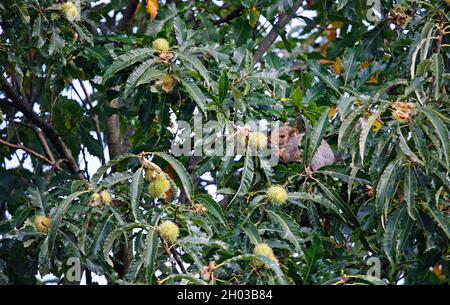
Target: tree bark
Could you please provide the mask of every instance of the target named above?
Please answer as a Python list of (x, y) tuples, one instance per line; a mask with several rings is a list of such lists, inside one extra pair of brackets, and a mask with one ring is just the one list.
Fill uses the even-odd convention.
[(253, 60), (255, 63), (261, 60), (264, 54), (274, 42), (277, 38), (279, 36), (277, 28), (282, 28), (286, 26), (291, 20), (300, 6), (301, 6), (303, 1), (296, 1), (292, 7), (292, 11), (289, 15), (287, 12), (279, 15), (278, 22), (274, 25), (272, 29), (269, 33), (260, 44), (253, 57)]
[(4, 75), (0, 75), (1, 85), (7, 97), (14, 103), (15, 107), (19, 110), (34, 124), (38, 127), (45, 133), (52, 143), (61, 158), (63, 158), (65, 163), (70, 171), (73, 173), (80, 171), (78, 165), (71, 152), (64, 142), (63, 142), (62, 138), (52, 125), (40, 117), (37, 113), (32, 110), (31, 106), (22, 99), (15, 90), (3, 76)]

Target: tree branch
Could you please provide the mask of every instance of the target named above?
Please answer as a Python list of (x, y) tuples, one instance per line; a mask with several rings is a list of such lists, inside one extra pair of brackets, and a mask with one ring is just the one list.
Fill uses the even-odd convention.
[(253, 57), (254, 63), (259, 62), (262, 58), (264, 54), (274, 42), (277, 38), (279, 36), (277, 28), (284, 28), (291, 20), (302, 3), (304, 1), (296, 1), (293, 5), (291, 14), (281, 13), (279, 16), (278, 22), (274, 25), (272, 29), (269, 33), (260, 44), (255, 53)]
[(79, 171), (78, 165), (67, 146), (66, 146), (58, 132), (54, 128), (54, 127), (40, 117), (37, 113), (32, 110), (31, 106), (24, 101), (22, 99), (12, 87), (2, 74), (0, 77), (1, 82), (0, 84), (4, 91), (7, 97), (14, 103), (15, 107), (19, 110), (38, 127), (45, 133), (52, 143), (60, 156), (63, 158), (70, 171), (74, 173)]
[(230, 12), (230, 14), (224, 17), (214, 21), (213, 22), (214, 25), (218, 25), (229, 22), (234, 19), (240, 16), (244, 8), (243, 6), (239, 6), (239, 7)]
[(0, 144), (2, 144), (9, 147), (23, 150), (29, 153), (37, 158), (42, 160), (47, 163), (53, 166), (54, 164), (54, 162), (41, 154), (35, 151), (30, 148), (26, 147), (21, 144), (14, 144), (0, 139)]
[(131, 25), (131, 23), (134, 17), (134, 13), (136, 10), (139, 3), (139, 0), (130, 0), (124, 12), (123, 13), (123, 17), (120, 24), (119, 29), (124, 32), (128, 31)]

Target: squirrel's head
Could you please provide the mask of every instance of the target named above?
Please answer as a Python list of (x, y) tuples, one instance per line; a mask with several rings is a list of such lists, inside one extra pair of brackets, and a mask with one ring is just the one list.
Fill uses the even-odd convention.
[(278, 128), (273, 130), (271, 136), (271, 143), (278, 146), (282, 146), (288, 143), (289, 139), (296, 136), (297, 134), (295, 128), (289, 127), (289, 123), (285, 123), (284, 125)]

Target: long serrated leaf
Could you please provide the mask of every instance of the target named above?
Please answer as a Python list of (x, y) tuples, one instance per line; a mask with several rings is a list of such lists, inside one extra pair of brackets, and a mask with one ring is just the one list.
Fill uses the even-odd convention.
[(348, 142), (349, 139), (351, 134), (359, 120), (360, 115), (361, 117), (361, 113), (359, 110), (355, 110), (349, 115), (345, 118), (340, 127), (338, 137), (338, 146), (339, 150), (343, 151)]
[(72, 202), (82, 194), (89, 191), (79, 191), (69, 195), (65, 199), (61, 201), (51, 218), (52, 219), (49, 230), (48, 235), (48, 253), (47, 251), (48, 258), (51, 258), (52, 256), (56, 240), (57, 233), (59, 229), (62, 219), (67, 209)]
[(450, 222), (449, 217), (444, 214), (444, 213), (440, 211), (432, 204), (428, 204), (427, 203), (426, 208), (429, 213), (435, 221), (444, 232), (448, 239), (450, 239)]
[(270, 268), (274, 272), (278, 279), (280, 284), (285, 284), (286, 282), (285, 277), (278, 264), (270, 259), (264, 256), (255, 255), (249, 254), (242, 254), (244, 255), (239, 255), (228, 259), (219, 264), (218, 267), (221, 266), (227, 265), (239, 261), (245, 260), (252, 261), (256, 261), (254, 260), (260, 261)]
[(220, 221), (223, 225), (227, 227), (227, 222), (225, 214), (221, 206), (208, 194), (199, 194), (195, 196), (195, 201), (199, 202), (199, 203), (203, 204), (208, 211), (208, 213), (210, 213)]
[(184, 52), (178, 51), (173, 52), (183, 61), (185, 61), (192, 65), (194, 69), (196, 69), (200, 74), (206, 82), (207, 86), (209, 86), (210, 82), (209, 72), (208, 71), (203, 64), (195, 55), (188, 52), (182, 51)]
[(256, 245), (263, 242), (258, 232), (258, 230), (255, 224), (251, 223), (248, 223), (243, 226), (243, 229), (250, 241), (253, 245)]
[(102, 247), (108, 234), (111, 232), (112, 226), (114, 222), (113, 220), (114, 214), (110, 214), (104, 222), (99, 222), (96, 227), (94, 231), (93, 243), (88, 252), (89, 256), (92, 255), (96, 254)]
[(331, 187), (325, 184), (320, 183), (320, 181), (317, 181), (317, 183), (324, 194), (341, 210), (345, 219), (346, 219), (349, 225), (350, 223), (353, 227), (358, 228), (360, 225), (358, 220), (346, 202), (342, 199), (340, 197)]
[(321, 67), (319, 63), (316, 62), (311, 65), (311, 69), (313, 73), (317, 76), (323, 81), (324, 81), (326, 85), (332, 89), (337, 93), (340, 95), (339, 85), (339, 81)]
[(208, 284), (204, 281), (198, 278), (193, 275), (187, 274), (172, 274), (163, 279), (162, 283), (169, 282), (172, 280), (176, 281), (177, 280), (184, 280), (188, 282), (189, 283), (197, 285), (206, 285)]
[(115, 185), (129, 180), (132, 177), (131, 173), (127, 172), (115, 172), (102, 179), (97, 185), (106, 188), (110, 188)]
[(248, 149), (245, 157), (243, 169), (241, 175), (241, 180), (238, 188), (235, 194), (227, 206), (231, 206), (234, 201), (239, 197), (242, 196), (247, 193), (250, 188), (253, 181), (254, 175), (254, 163), (251, 154)]
[(148, 228), (147, 234), (145, 242), (145, 247), (142, 256), (142, 260), (144, 265), (146, 269), (146, 275), (149, 279), (148, 283), (152, 284), (153, 275), (155, 271), (155, 262), (159, 244), (160, 240), (158, 237), (156, 230), (152, 228)]
[(92, 46), (94, 46), (94, 40), (92, 34), (81, 24), (74, 22), (72, 24), (75, 29), (80, 37), (82, 41), (86, 41), (88, 43)]
[(446, 161), (447, 167), (448, 167), (450, 163), (449, 158), (450, 160), (449, 151), (449, 132), (446, 126), (442, 121), (440, 118), (433, 114), (432, 110), (431, 112), (427, 107), (422, 107), (421, 109), (423, 113), (427, 116), (428, 119), (432, 124), (436, 133), (437, 134), (442, 145), (442, 146), (444, 157)]
[(276, 212), (269, 210), (267, 212), (269, 217), (272, 221), (280, 226), (282, 230), (280, 233), (281, 238), (285, 239), (291, 243), (295, 247), (296, 251), (302, 252), (299, 241), (299, 233), (298, 229), (299, 225), (291, 217), (286, 214), (280, 212)]
[(113, 263), (109, 256), (109, 252), (111, 251), (115, 241), (125, 232), (133, 229), (142, 227), (142, 224), (132, 223), (131, 224), (127, 224), (124, 226), (116, 229), (109, 234), (106, 238), (103, 247), (103, 255), (106, 262), (111, 266), (113, 266)]
[(218, 102), (221, 103), (223, 102), (226, 96), (228, 91), (229, 83), (228, 75), (226, 70), (223, 70), (218, 82), (218, 88), (219, 92), (218, 98)]
[(405, 174), (404, 183), (404, 198), (406, 202), (407, 206), (407, 211), (410, 217), (415, 220), (416, 219), (413, 212), (414, 205), (415, 193), (417, 189), (417, 182), (414, 171), (409, 166), (406, 170)]
[(384, 217), (387, 218), (388, 204), (390, 197), (394, 193), (393, 189), (396, 184), (394, 180), (395, 180), (398, 171), (402, 161), (401, 159), (395, 159), (387, 165), (382, 174), (379, 180), (376, 191), (376, 197), (375, 201), (378, 212), (382, 215), (384, 211)]
[(437, 101), (440, 98), (441, 94), (441, 89), (443, 82), (444, 64), (444, 60), (442, 54), (438, 53), (434, 53), (432, 57), (433, 65), (434, 86), (434, 96)]
[(46, 214), (48, 210), (47, 205), (48, 200), (48, 196), (45, 191), (43, 194), (37, 187), (31, 187), (27, 190), (30, 203), (34, 206), (39, 207), (44, 215)]
[(311, 201), (317, 203), (321, 205), (329, 210), (333, 211), (339, 218), (342, 222), (346, 223), (345, 219), (343, 219), (341, 213), (337, 207), (329, 200), (321, 195), (304, 192), (291, 192), (289, 193), (288, 194), (288, 200), (292, 201), (296, 199), (301, 200)]
[(135, 49), (128, 52), (119, 56), (111, 65), (105, 72), (103, 76), (103, 83), (110, 78), (116, 73), (140, 61), (144, 60), (144, 59), (154, 54), (154, 50), (150, 48), (138, 48), (140, 49)]
[(361, 132), (359, 140), (359, 147), (361, 162), (361, 164), (364, 164), (364, 161), (366, 146), (367, 139), (370, 132), (374, 123), (380, 116), (388, 107), (390, 103), (385, 103), (387, 104), (382, 105), (373, 113), (372, 114), (367, 121), (368, 122), (365, 122), (363, 130)]
[(182, 184), (184, 190), (189, 201), (193, 201), (192, 200), (194, 193), (194, 188), (192, 180), (189, 174), (186, 169), (181, 162), (176, 159), (173, 157), (165, 153), (161, 152), (151, 152), (151, 154), (153, 154), (161, 158), (167, 162), (172, 167), (179, 178)]
[(410, 218), (406, 213), (406, 209), (403, 205), (402, 207), (396, 210), (390, 218), (386, 226), (383, 238), (383, 249), (391, 263), (395, 264), (397, 260), (398, 252), (400, 248), (399, 244), (399, 237), (400, 233), (406, 229), (404, 226), (405, 222)]
[(144, 180), (143, 175), (143, 168), (141, 167), (133, 174), (130, 188), (130, 192), (131, 208), (133, 216), (135, 220), (139, 220), (140, 219), (140, 215), (139, 206), (141, 195), (143, 188), (143, 184)]
[(186, 78), (179, 77), (175, 75), (173, 76), (181, 83), (200, 109), (206, 116), (207, 112), (207, 103), (206, 98), (200, 88), (195, 84), (193, 80)]
[(323, 113), (314, 129), (309, 142), (307, 164), (310, 164), (311, 161), (317, 149), (318, 149), (322, 142), (323, 137), (328, 121), (328, 117), (329, 109)]
[(93, 188), (94, 189), (95, 189), (97, 184), (101, 178), (107, 171), (108, 169), (129, 158), (138, 156), (131, 154), (123, 154), (125, 155), (121, 155), (115, 159), (112, 160), (101, 166), (92, 177), (90, 182)]
[(155, 78), (165, 74), (164, 72), (160, 71), (153, 67), (151, 67), (155, 64), (155, 59), (151, 58), (152, 59), (147, 60), (134, 69), (133, 71), (127, 79), (125, 87), (124, 96), (125, 97), (126, 97), (134, 90), (137, 85), (138, 81), (144, 76), (142, 75), (148, 75), (149, 73), (152, 77), (155, 76)]
[(424, 165), (424, 164), (417, 156), (409, 147), (401, 131), (400, 126), (397, 131), (398, 131), (399, 139), (399, 146), (400, 148), (406, 156), (408, 156), (411, 160), (412, 161), (419, 164)]

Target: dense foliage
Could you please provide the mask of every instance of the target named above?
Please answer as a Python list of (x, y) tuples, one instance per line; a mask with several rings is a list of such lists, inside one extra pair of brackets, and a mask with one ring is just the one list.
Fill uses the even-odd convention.
[[(376, 1), (373, 9), (362, 0), (312, 1), (272, 0), (219, 1), (87, 0), (68, 2), (52, 0), (2, 0), (0, 4), (0, 164), (0, 283), (36, 283), (46, 274), (53, 274), (58, 283), (73, 283), (67, 275), (72, 265), (67, 263), (73, 257), (79, 259), (87, 284), (92, 282), (92, 273), (106, 278), (107, 283), (282, 284), (431, 284), (450, 282), (450, 211), (449, 76), (450, 30), (448, 1)], [(300, 145), (302, 161), (268, 166), (263, 159), (248, 152), (238, 156), (173, 156), (171, 146), (179, 134), (176, 120), (194, 124), (194, 113), (202, 114), (203, 122), (218, 121), (224, 133), (229, 122), (248, 121), (287, 122), (306, 131)], [(309, 165), (323, 138), (330, 144), (338, 157), (336, 163), (311, 172)], [(373, 258), (380, 263), (379, 278), (371, 271)], [(94, 161), (102, 165), (94, 171), (87, 170)], [(204, 130), (207, 135), (216, 137), (215, 130)], [(207, 193), (216, 187), (217, 194)]]

